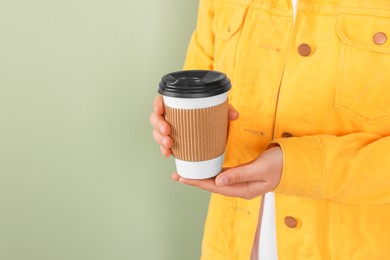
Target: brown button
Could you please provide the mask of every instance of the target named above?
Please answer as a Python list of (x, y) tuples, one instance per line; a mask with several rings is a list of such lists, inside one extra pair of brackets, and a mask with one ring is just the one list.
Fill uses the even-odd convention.
[(306, 56), (305, 57), (310, 55), (311, 53), (311, 48), (308, 44), (304, 43), (300, 45), (299, 45), (298, 49), (298, 53), (302, 56)]
[(297, 225), (297, 221), (294, 217), (288, 216), (286, 216), (284, 220), (285, 225), (290, 228), (295, 228)]
[(378, 32), (373, 35), (373, 42), (378, 45), (382, 45), (387, 42), (387, 37), (385, 33), (381, 32)]
[(283, 132), (281, 136), (283, 138), (289, 138), (294, 136), (290, 133), (288, 132)]

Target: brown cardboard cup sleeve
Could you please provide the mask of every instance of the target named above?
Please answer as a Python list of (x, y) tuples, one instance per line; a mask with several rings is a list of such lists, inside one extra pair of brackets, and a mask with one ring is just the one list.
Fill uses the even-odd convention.
[(171, 126), (171, 135), (173, 142), (172, 153), (175, 158), (185, 161), (191, 161), (195, 162), (200, 161), (204, 161), (212, 159), (222, 155), (225, 150), (227, 134), (228, 114), (228, 102), (226, 101), (223, 103), (212, 107), (197, 109), (185, 109), (171, 108), (164, 104), (165, 114), (165, 118)]

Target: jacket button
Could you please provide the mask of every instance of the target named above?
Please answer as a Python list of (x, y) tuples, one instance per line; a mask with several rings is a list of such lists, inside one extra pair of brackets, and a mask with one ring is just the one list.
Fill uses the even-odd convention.
[(290, 133), (288, 132), (283, 132), (281, 136), (283, 138), (289, 138), (294, 136)]
[(284, 220), (285, 225), (290, 228), (295, 228), (297, 225), (297, 221), (294, 217), (288, 216), (286, 216)]
[(373, 35), (373, 42), (378, 45), (382, 45), (387, 42), (387, 37), (385, 33), (381, 32), (378, 32)]
[(298, 51), (298, 52), (300, 55), (305, 57), (310, 55), (311, 53), (311, 48), (308, 44), (304, 43), (300, 45), (299, 44)]

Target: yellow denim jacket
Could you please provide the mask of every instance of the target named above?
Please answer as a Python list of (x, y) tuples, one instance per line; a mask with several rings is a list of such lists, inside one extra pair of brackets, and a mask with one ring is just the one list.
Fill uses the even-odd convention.
[[(231, 167), (249, 162), (259, 156), (270, 143), (278, 143), (283, 150), (284, 162), (281, 182), (275, 190), (278, 258), (283, 260), (334, 259), (346, 260), (357, 259), (390, 259), (390, 0), (299, 0), (295, 27), (293, 23), (291, 0), (200, 0), (198, 23), (190, 44), (185, 65), (185, 69), (212, 69), (225, 72), (233, 82), (228, 101), (241, 113), (239, 120), (231, 122), (226, 151), (225, 167)], [(257, 226), (260, 199), (246, 200), (213, 194), (211, 198), (202, 247), (202, 259), (249, 259)]]

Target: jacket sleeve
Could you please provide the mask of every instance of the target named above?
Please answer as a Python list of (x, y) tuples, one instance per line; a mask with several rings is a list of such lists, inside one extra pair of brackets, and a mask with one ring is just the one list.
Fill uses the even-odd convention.
[(195, 31), (194, 30), (188, 49), (184, 69), (202, 69), (213, 70), (214, 41), (214, 37), (212, 29), (212, 22), (214, 14), (213, 8), (213, 4), (212, 0), (200, 0), (198, 14), (197, 25)]
[(316, 199), (326, 199), (349, 204), (381, 204), (390, 203), (390, 138), (366, 133), (355, 133), (339, 137), (328, 135), (321, 135), (301, 137), (284, 138), (275, 140), (274, 143), (278, 144), (282, 149), (284, 157), (282, 178), (275, 192), (277, 193), (300, 196)]

